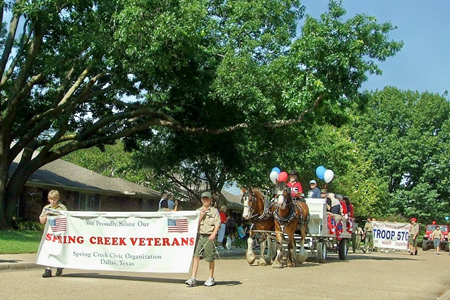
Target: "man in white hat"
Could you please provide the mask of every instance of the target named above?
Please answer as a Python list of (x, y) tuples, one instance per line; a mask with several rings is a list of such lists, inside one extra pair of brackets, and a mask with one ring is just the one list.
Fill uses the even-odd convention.
[(317, 186), (317, 182), (314, 180), (309, 181), (310, 189), (308, 192), (307, 197), (310, 198), (321, 198), (321, 192)]

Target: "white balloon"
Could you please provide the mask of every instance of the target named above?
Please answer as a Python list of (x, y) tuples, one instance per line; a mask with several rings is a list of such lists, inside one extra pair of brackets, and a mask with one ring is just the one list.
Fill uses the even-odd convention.
[(274, 183), (276, 183), (277, 180), (279, 175), (276, 171), (272, 171), (269, 176), (271, 181)]
[(324, 174), (324, 179), (326, 183), (328, 183), (332, 181), (334, 177), (334, 172), (331, 170), (327, 169)]

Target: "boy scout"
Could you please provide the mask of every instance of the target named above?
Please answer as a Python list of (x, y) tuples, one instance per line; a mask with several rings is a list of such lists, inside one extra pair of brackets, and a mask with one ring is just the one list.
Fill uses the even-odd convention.
[(201, 255), (209, 264), (209, 279), (203, 284), (206, 286), (211, 286), (215, 285), (214, 276), (214, 272), (215, 264), (214, 260), (215, 256), (215, 239), (221, 223), (218, 209), (212, 206), (212, 198), (210, 192), (204, 192), (201, 196), (201, 201), (203, 205), (196, 211), (200, 211), (199, 224), (199, 235), (195, 249), (192, 267), (192, 276), (185, 283), (189, 286), (195, 286), (196, 282), (196, 278), (199, 262)]
[[(43, 209), (39, 217), (40, 223), (44, 225), (47, 221), (47, 216), (49, 215), (53, 215), (52, 210), (67, 210), (66, 206), (60, 203), (59, 202), (60, 196), (58, 191), (56, 190), (51, 190), (48, 194), (48, 200), (50, 204), (46, 205)], [(46, 278), (48, 277), (52, 277), (52, 272), (50, 267), (47, 267), (42, 275), (42, 277)], [(62, 273), (63, 268), (57, 268), (56, 275), (56, 276), (60, 276)]]

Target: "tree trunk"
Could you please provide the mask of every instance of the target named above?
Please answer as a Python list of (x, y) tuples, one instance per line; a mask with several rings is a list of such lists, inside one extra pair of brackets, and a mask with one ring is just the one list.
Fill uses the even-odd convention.
[(14, 216), (17, 216), (18, 212), (19, 204), (19, 198), (24, 187), (28, 179), (34, 171), (34, 168), (27, 168), (21, 167), (23, 168), (18, 167), (12, 175), (8, 182), (4, 193), (6, 197), (6, 204), (5, 215), (7, 228), (12, 226), (12, 221)]
[(0, 142), (0, 229), (4, 229), (11, 225), (12, 219), (8, 224), (8, 219), (6, 216), (6, 190), (6, 186), (8, 179), (9, 165), (7, 157), (8, 150), (5, 146), (2, 139)]

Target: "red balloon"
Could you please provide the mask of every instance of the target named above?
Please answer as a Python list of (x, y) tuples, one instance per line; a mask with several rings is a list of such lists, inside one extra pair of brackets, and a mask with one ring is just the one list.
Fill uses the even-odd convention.
[(278, 181), (283, 182), (287, 181), (288, 177), (288, 174), (287, 173), (283, 171), (282, 173), (281, 171), (278, 177)]

